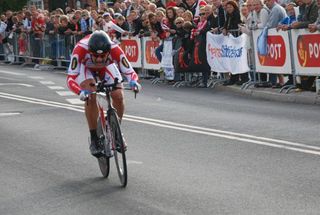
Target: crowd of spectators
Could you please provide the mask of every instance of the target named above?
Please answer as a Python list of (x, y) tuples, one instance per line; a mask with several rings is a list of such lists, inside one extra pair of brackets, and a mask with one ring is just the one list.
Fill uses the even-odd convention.
[[(160, 0), (117, 0), (112, 5), (101, 2), (98, 9), (86, 4), (83, 9), (75, 9), (68, 7), (63, 10), (59, 8), (51, 11), (37, 9), (35, 6), (25, 7), (20, 11), (14, 12), (8, 11), (0, 16), (0, 43), (4, 45), (12, 40), (12, 32), (18, 33), (19, 55), (28, 54), (26, 39), (28, 35), (32, 35), (33, 49), (39, 49), (41, 40), (46, 35), (53, 40), (56, 35), (67, 36), (73, 35), (76, 41), (98, 29), (106, 31), (112, 38), (120, 40), (122, 36), (137, 36), (142, 37), (147, 36), (156, 41), (161, 41), (171, 38), (178, 54), (174, 59), (176, 71), (182, 71), (195, 69), (202, 72), (203, 81), (202, 86), (206, 87), (211, 70), (206, 61), (205, 47), (206, 35), (208, 31), (215, 33), (231, 34), (237, 36), (243, 33), (248, 33), (250, 29), (276, 28), (283, 31), (290, 29), (306, 28), (311, 32), (320, 31), (320, 0), (245, 0), (170, 0), (165, 3)], [(283, 77), (278, 75), (270, 74), (261, 75), (261, 79), (274, 87), (281, 86), (285, 84), (292, 84), (292, 76), (287, 83), (283, 83)], [(248, 81), (249, 74), (231, 75), (223, 85), (241, 84)], [(156, 57), (161, 61), (163, 45), (160, 45), (156, 50)], [(33, 50), (35, 57), (40, 56), (41, 50)]]

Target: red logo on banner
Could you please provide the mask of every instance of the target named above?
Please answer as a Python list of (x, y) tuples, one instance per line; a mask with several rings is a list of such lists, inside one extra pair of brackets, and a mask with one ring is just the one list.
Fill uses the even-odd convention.
[(302, 35), (298, 36), (297, 43), (297, 50), (298, 58), (299, 62), (302, 67), (320, 67), (320, 34), (316, 34), (312, 35)]
[(156, 59), (155, 50), (158, 46), (159, 48), (159, 42), (151, 41), (146, 41), (146, 49), (145, 47), (146, 53), (145, 52), (146, 58), (146, 62), (149, 64), (159, 64), (159, 62), (157, 58)]
[(266, 66), (275, 66), (280, 67), (284, 65), (286, 60), (286, 54), (285, 43), (282, 37), (280, 36), (273, 36), (273, 35), (267, 37), (267, 42), (268, 54), (269, 55), (265, 56), (258, 55), (259, 61), (261, 65)]
[(121, 43), (121, 47), (123, 50), (129, 62), (137, 62), (138, 60), (139, 52), (139, 48), (138, 43), (134, 40), (122, 40)]

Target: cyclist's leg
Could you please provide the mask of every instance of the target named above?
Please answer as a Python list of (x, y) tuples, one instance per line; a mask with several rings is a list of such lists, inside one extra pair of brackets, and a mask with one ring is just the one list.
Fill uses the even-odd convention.
[[(120, 121), (120, 123), (123, 116), (125, 107), (124, 106), (124, 96), (123, 89), (118, 89), (110, 93), (112, 98), (113, 104), (112, 104), (117, 111), (117, 113)], [(118, 86), (119, 87), (123, 88), (123, 84), (120, 82), (122, 81), (122, 77), (119, 70), (118, 69), (115, 64), (111, 64), (106, 67), (105, 78), (105, 79), (109, 85), (110, 84), (114, 83), (115, 78), (118, 78), (119, 83)]]
[[(93, 95), (90, 95), (88, 101), (84, 104), (86, 119), (87, 117), (88, 126), (90, 130), (98, 128), (97, 127), (98, 110), (97, 107), (96, 102), (96, 98), (95, 94), (91, 94)], [(92, 83), (95, 83), (95, 80), (90, 69), (86, 68), (85, 65), (82, 64), (80, 69), (80, 73), (76, 80), (79, 84), (81, 88), (82, 89), (87, 90), (91, 92), (96, 91), (96, 87), (95, 86), (91, 86)]]

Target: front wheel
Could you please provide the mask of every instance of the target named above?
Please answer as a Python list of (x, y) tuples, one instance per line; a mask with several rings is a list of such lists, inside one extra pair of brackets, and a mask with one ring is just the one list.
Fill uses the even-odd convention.
[[(110, 160), (108, 156), (107, 157), (105, 153), (104, 154), (102, 157), (98, 158), (98, 162), (100, 170), (103, 176), (103, 177), (107, 178), (109, 176), (110, 168)], [(103, 124), (106, 124), (101, 122), (101, 120), (102, 120), (106, 120), (103, 118), (101, 119), (99, 116), (97, 125), (97, 134), (100, 139), (101, 140), (103, 144), (101, 145), (106, 149), (103, 151), (106, 151), (108, 146), (107, 147), (106, 136), (106, 132), (104, 126), (103, 128)]]
[(111, 139), (113, 148), (115, 161), (118, 174), (122, 187), (126, 187), (127, 183), (127, 167), (125, 151), (123, 138), (118, 117), (114, 109), (110, 109), (112, 110), (108, 111), (107, 117), (109, 121), (111, 135)]

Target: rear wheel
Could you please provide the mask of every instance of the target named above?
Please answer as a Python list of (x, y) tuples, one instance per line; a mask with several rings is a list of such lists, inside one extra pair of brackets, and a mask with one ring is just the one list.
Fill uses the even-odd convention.
[[(102, 157), (98, 158), (98, 162), (100, 170), (103, 176), (103, 177), (107, 178), (109, 176), (110, 168), (110, 161), (109, 157), (106, 156), (105, 153), (104, 154)], [(102, 123), (100, 117), (98, 119), (97, 134), (100, 139), (101, 141), (102, 139), (102, 146), (104, 147), (104, 151), (106, 151), (107, 144), (105, 136), (106, 132), (104, 132), (105, 130), (105, 128), (101, 127), (103, 126), (101, 125), (106, 123)], [(106, 119), (101, 119), (104, 120)]]
[(124, 142), (119, 122), (118, 117), (114, 109), (113, 109), (109, 111), (107, 116), (108, 118), (111, 132), (112, 146), (114, 146), (114, 156), (117, 170), (120, 181), (122, 187), (126, 187), (127, 183), (127, 168), (126, 157), (125, 153)]

